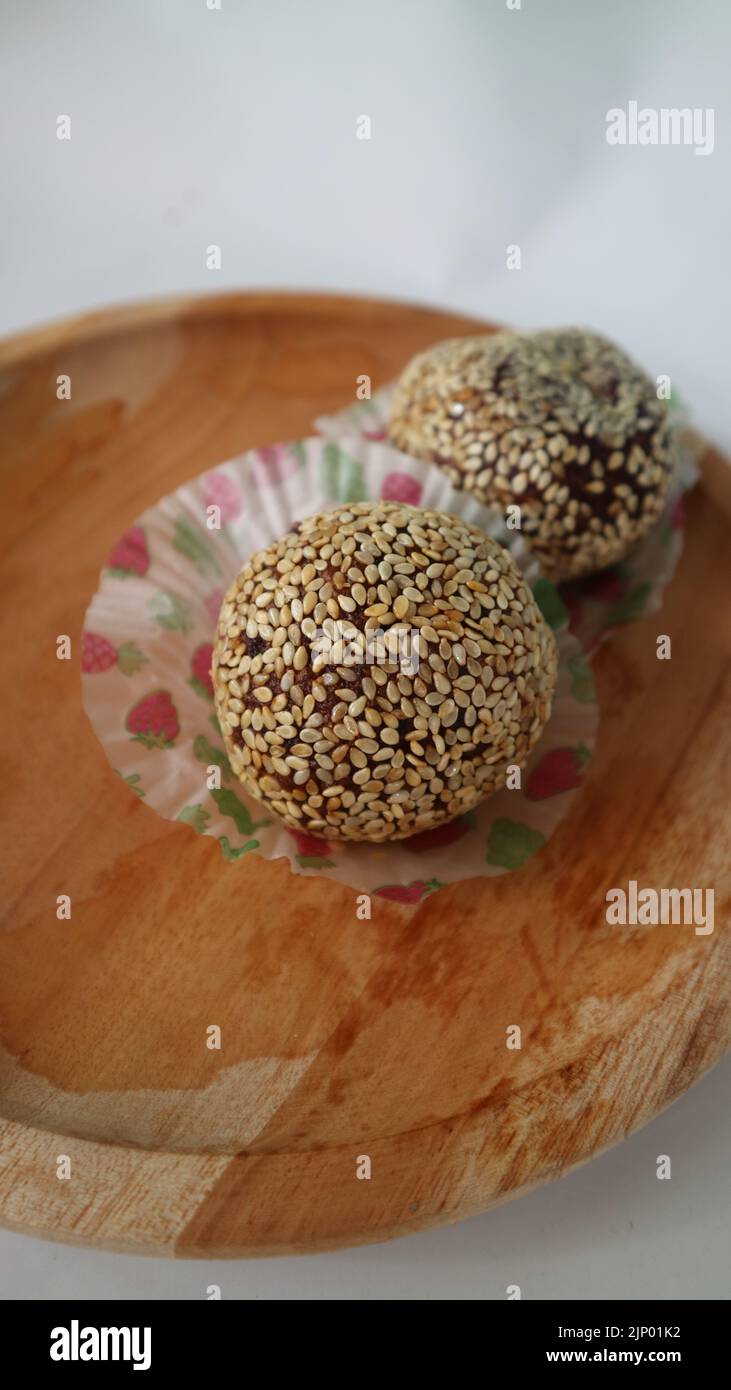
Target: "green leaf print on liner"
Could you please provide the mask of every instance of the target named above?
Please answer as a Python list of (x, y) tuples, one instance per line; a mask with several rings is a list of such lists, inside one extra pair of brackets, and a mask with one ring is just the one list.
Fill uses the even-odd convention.
[(254, 823), (248, 809), (238, 798), (233, 791), (227, 789), (211, 790), (210, 795), (221, 813), (233, 819), (240, 834), (247, 836), (252, 835), (255, 829), (270, 824), (268, 818)]
[(137, 773), (126, 775), (122, 774), (118, 769), (112, 769), (130, 788), (139, 798), (144, 798), (146, 794), (139, 783), (141, 782), (141, 774)]
[(185, 518), (178, 518), (175, 524), (173, 543), (174, 548), (189, 559), (204, 575), (212, 568), (220, 575), (221, 571), (218, 560), (209, 541), (203, 532), (192, 523)]
[(185, 806), (176, 819), (189, 825), (199, 834), (205, 833), (207, 825), (210, 819), (210, 814), (200, 803), (195, 805)]
[(517, 869), (545, 843), (545, 835), (522, 823), (512, 821), (506, 818), (498, 818), (492, 824), (488, 839), (486, 860), (489, 864), (511, 870)]
[(119, 647), (117, 654), (117, 665), (123, 675), (135, 675), (149, 659), (132, 642), (128, 642)]
[(202, 733), (193, 742), (193, 752), (197, 760), (207, 765), (215, 765), (219, 767), (223, 778), (228, 781), (232, 774), (231, 767), (225, 752), (216, 748)]
[(259, 848), (259, 843), (256, 839), (252, 839), (243, 846), (235, 848), (231, 846), (230, 842), (227, 836), (220, 836), (219, 841), (225, 859), (229, 861), (234, 861), (251, 851)]
[(323, 489), (340, 503), (352, 503), (367, 500), (368, 495), (365, 485), (362, 464), (336, 445), (331, 443), (325, 446), (321, 466)]
[(334, 861), (322, 857), (301, 855), (299, 854), (295, 856), (296, 861), (301, 867), (306, 868), (320, 869), (325, 868), (335, 868)]
[(572, 677), (571, 692), (576, 700), (582, 703), (593, 703), (596, 697), (593, 673), (590, 665), (584, 655), (578, 654), (571, 658), (568, 664), (568, 669)]
[(535, 601), (545, 620), (552, 629), (556, 630), (564, 626), (568, 621), (568, 611), (555, 586), (545, 578), (541, 577), (536, 582), (532, 590)]
[(176, 595), (160, 591), (152, 596), (148, 602), (148, 607), (154, 620), (162, 627), (171, 631), (179, 631), (185, 633), (189, 630), (190, 624), (188, 605)]

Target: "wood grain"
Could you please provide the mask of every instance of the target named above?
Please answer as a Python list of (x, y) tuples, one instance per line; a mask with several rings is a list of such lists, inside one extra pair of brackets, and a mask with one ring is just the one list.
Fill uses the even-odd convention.
[[(18, 1230), (122, 1249), (197, 1256), (300, 1252), (376, 1240), (463, 1217), (566, 1172), (650, 1119), (716, 1062), (729, 1045), (728, 842), (731, 621), (728, 475), (722, 460), (709, 456), (708, 480), (690, 500), (686, 551), (661, 613), (623, 631), (594, 661), (603, 722), (584, 793), (547, 847), (516, 874), (446, 888), (413, 910), (374, 898), (372, 921), (356, 919), (354, 893), (332, 881), (291, 877), (288, 865), (255, 857), (225, 865), (215, 842), (158, 818), (113, 775), (81, 708), (78, 665), (54, 658), (58, 633), (77, 638), (100, 567), (122, 529), (162, 494), (246, 447), (312, 432), (311, 419), (346, 404), (362, 372), (383, 385), (420, 347), (479, 326), (471, 319), (391, 303), (289, 294), (243, 294), (106, 311), (36, 331), (0, 345), (0, 428), (4, 440), (1, 647), (6, 736), (2, 764), (6, 827), (2, 842), (5, 908), (0, 935), (0, 1220)], [(688, 926), (610, 929), (604, 917), (606, 891), (633, 878), (643, 886), (715, 888), (715, 931), (699, 937)], [(655, 659), (657, 632), (673, 637), (672, 661)], [(59, 893), (72, 897), (72, 921), (55, 918)], [(506, 1027), (521, 1025), (523, 1049), (506, 1049)], [(56, 400), (56, 376), (72, 379), (72, 400)], [(206, 1027), (222, 1027), (221, 1051), (206, 1048)], [(356, 1179), (358, 1156), (371, 1157), (371, 1180)], [(71, 1179), (55, 1176), (60, 1154), (71, 1158)]]

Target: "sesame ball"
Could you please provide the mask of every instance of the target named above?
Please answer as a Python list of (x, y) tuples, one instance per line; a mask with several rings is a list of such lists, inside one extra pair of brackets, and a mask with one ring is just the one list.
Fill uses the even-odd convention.
[(526, 333), (509, 332), (446, 341), (414, 358), (400, 377), (392, 404), (388, 438), (403, 452), (440, 464), (454, 485), (468, 489), (488, 508), (503, 515), (510, 504), (520, 505), (520, 529), (546, 575), (554, 581), (579, 577), (620, 561), (657, 521), (663, 508), (672, 473), (671, 432), (666, 404), (658, 399), (653, 381), (621, 350), (602, 336), (580, 329), (570, 328)]
[(250, 559), (227, 592), (220, 612), (212, 669), (217, 714), (233, 771), (246, 789), (293, 829), (344, 841), (401, 839), (455, 818), (505, 783), (507, 765), (523, 767), (549, 716), (556, 682), (556, 642), (508, 551), (478, 529), (444, 513), (383, 501), (340, 507), (305, 519), (290, 533)]

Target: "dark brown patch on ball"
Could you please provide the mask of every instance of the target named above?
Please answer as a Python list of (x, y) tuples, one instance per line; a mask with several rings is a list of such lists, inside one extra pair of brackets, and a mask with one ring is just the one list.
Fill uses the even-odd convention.
[(617, 562), (649, 531), (661, 514), (674, 467), (672, 433), (665, 403), (658, 399), (652, 381), (618, 347), (599, 336), (575, 328), (526, 334), (508, 333), (445, 342), (413, 359), (402, 375), (392, 403), (389, 437), (402, 450), (442, 466), (454, 485), (472, 491), (485, 506), (503, 515), (511, 503), (521, 507), (521, 528), (546, 573), (555, 580), (574, 578)]
[[(245, 787), (294, 828), (342, 840), (404, 838), (461, 815), (504, 782), (508, 764), (523, 766), (549, 715), (556, 681), (556, 643), (507, 549), (454, 517), (390, 501), (338, 508), (303, 521), (292, 533), (251, 559), (227, 593), (220, 614), (213, 664), (216, 709), (233, 769)], [(403, 664), (413, 642), (414, 665)]]

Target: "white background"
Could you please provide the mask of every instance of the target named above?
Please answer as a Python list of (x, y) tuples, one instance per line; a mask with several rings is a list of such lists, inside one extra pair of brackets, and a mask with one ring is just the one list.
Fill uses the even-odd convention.
[[(0, 333), (113, 301), (172, 293), (258, 286), (348, 290), (457, 308), (525, 326), (582, 322), (615, 336), (655, 373), (668, 372), (708, 436), (731, 448), (728, 396), (730, 171), (728, 154), (730, 9), (724, 0), (524, 0), (519, 12), (496, 0), (226, 0), (218, 13), (196, 0), (0, 0), (0, 108), (2, 115), (0, 254)], [(467, 1224), (380, 1247), (302, 1260), (195, 1266), (67, 1250), (0, 1232), (0, 1293), (6, 1297), (95, 1296), (203, 1297), (206, 1284), (219, 1281), (228, 1297), (504, 1298), (507, 1283), (520, 1283), (526, 1297), (729, 1297), (726, 1167), (731, 1131), (727, 1064), (639, 1135), (563, 1182)], [(605, 140), (607, 110), (635, 100), (648, 107), (714, 108), (715, 150), (704, 158), (689, 147), (610, 147)], [(657, 1153), (671, 1154), (674, 1178), (665, 1184), (653, 1176)], [(222, 247), (222, 270), (207, 271), (204, 252), (211, 242)], [(506, 270), (506, 246), (521, 246), (522, 270)], [(56, 140), (56, 118), (71, 116), (72, 139)], [(372, 140), (356, 140), (356, 118), (371, 117)]]

